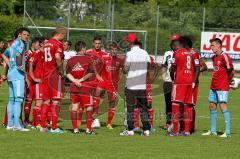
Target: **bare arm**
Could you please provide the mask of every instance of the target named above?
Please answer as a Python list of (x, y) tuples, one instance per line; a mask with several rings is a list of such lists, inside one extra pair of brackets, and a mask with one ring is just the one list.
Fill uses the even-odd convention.
[(34, 75), (33, 70), (33, 65), (30, 61), (29, 68), (29, 74), (33, 81), (37, 82), (38, 83), (42, 83), (42, 80), (41, 79), (37, 79)]
[(63, 64), (62, 59), (59, 53), (56, 53), (55, 56), (57, 66), (57, 70), (60, 75), (63, 76), (64, 74), (63, 68)]
[(170, 69), (170, 75), (173, 82), (175, 79), (176, 66), (172, 65)]
[(200, 60), (201, 68), (200, 67), (200, 72), (202, 72), (207, 71), (207, 67), (206, 63), (202, 60)]
[(167, 68), (164, 66), (161, 67), (162, 78), (164, 82), (166, 79), (165, 79), (167, 71)]

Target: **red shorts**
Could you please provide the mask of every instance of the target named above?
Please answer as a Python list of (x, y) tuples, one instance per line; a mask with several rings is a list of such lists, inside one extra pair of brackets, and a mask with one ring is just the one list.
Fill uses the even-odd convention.
[(31, 83), (29, 87), (26, 87), (26, 98), (28, 101), (32, 101), (33, 99), (33, 93), (34, 95), (33, 91), (34, 93), (33, 89), (33, 85)]
[(172, 96), (172, 102), (174, 102), (186, 104), (193, 104), (193, 91), (191, 83), (190, 85), (182, 84), (175, 84), (173, 85)]
[(197, 104), (198, 92), (198, 86), (196, 86), (193, 90), (193, 105), (195, 106)]
[(33, 85), (33, 98), (36, 100), (43, 100), (44, 85), (41, 83), (37, 83)]
[(93, 96), (89, 95), (90, 96), (86, 95), (71, 94), (70, 95), (70, 99), (73, 104), (78, 103), (80, 103), (80, 107), (85, 107), (94, 105), (93, 104)]
[(152, 93), (151, 84), (147, 84), (146, 89), (146, 95), (148, 103), (149, 104), (153, 103), (152, 102)]
[(111, 101), (115, 101), (116, 99), (117, 92), (118, 88), (118, 86), (111, 84), (113, 83), (100, 82), (98, 85), (98, 87), (102, 90), (108, 91), (107, 92), (108, 96), (108, 100), (111, 102)]
[(57, 80), (53, 81), (49, 81), (48, 79), (44, 79), (43, 84), (43, 100), (53, 100), (51, 99), (61, 100), (63, 98), (64, 94), (64, 83), (61, 78), (60, 75)]

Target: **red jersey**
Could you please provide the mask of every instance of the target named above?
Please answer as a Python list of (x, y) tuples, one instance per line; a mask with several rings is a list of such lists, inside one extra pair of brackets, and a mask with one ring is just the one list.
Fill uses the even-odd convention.
[(30, 50), (28, 50), (24, 52), (25, 56), (25, 64), (26, 76), (29, 81), (32, 82), (32, 79), (29, 74), (29, 63), (31, 56), (32, 58), (33, 52)]
[(124, 61), (120, 58), (118, 56), (114, 56), (114, 57), (110, 55), (103, 55), (102, 58), (104, 65), (103, 69), (101, 74), (104, 81), (107, 82), (113, 83), (114, 85), (118, 85), (119, 80), (120, 76), (119, 77), (120, 73), (120, 70), (123, 69), (124, 65)]
[(233, 69), (233, 66), (231, 58), (226, 53), (222, 52), (219, 56), (215, 55), (212, 57), (213, 63), (213, 72), (212, 76), (211, 87), (209, 87), (213, 90), (222, 91), (228, 91), (229, 89), (229, 77), (228, 70)]
[[(66, 66), (66, 72), (67, 74), (71, 74), (75, 79), (80, 79), (82, 78), (89, 73), (95, 72), (93, 70), (93, 63), (91, 57), (87, 55), (77, 55), (79, 56), (75, 56), (69, 59)], [(82, 82), (81, 83), (82, 86), (79, 88), (73, 83), (70, 84), (70, 92), (72, 93), (89, 94), (94, 88), (93, 89), (93, 84), (91, 80), (89, 79)]]
[[(108, 54), (101, 50), (99, 51), (97, 51), (93, 49), (90, 49), (86, 51), (86, 53), (88, 56), (89, 54), (93, 62), (97, 73), (98, 73), (101, 77), (103, 68), (104, 62), (102, 60), (103, 55), (107, 55)], [(93, 80), (96, 78), (94, 77), (91, 79)]]
[(49, 77), (50, 74), (55, 70), (57, 66), (55, 56), (58, 52), (63, 59), (64, 55), (63, 48), (63, 44), (59, 41), (55, 39), (51, 39), (49, 40), (48, 41), (48, 42), (44, 44), (44, 77)]
[(192, 53), (186, 49), (185, 48), (181, 48), (183, 49), (180, 49), (173, 54), (173, 61), (172, 65), (176, 67), (175, 80), (175, 84), (185, 84), (189, 85), (193, 83), (194, 72), (194, 68), (197, 67), (199, 67), (199, 60), (196, 60)]
[[(154, 59), (151, 55), (150, 58), (150, 64), (152, 68), (153, 66), (154, 72), (155, 73), (156, 73), (155, 70), (156, 72), (158, 65), (157, 67), (157, 63), (155, 63)], [(148, 70), (147, 75), (147, 84), (151, 84), (151, 77), (150, 70)]]
[(44, 52), (40, 50), (39, 50), (35, 52), (34, 51), (29, 61), (31, 64), (32, 62), (33, 67), (33, 71), (34, 77), (39, 79), (43, 79), (44, 71), (43, 73), (44, 69), (43, 65), (44, 61)]
[(9, 41), (7, 45), (7, 48), (11, 47), (11, 46), (16, 39)]
[(93, 72), (93, 68), (92, 61), (90, 57), (91, 56), (83, 55), (78, 55), (76, 56), (75, 56), (69, 59), (66, 66), (66, 70), (67, 74), (71, 74), (75, 79), (80, 79), (86, 75), (88, 73)]

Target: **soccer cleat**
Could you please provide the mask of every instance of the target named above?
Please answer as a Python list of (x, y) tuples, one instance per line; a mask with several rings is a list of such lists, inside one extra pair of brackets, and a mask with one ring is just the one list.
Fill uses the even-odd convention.
[(209, 130), (208, 132), (204, 133), (201, 134), (204, 136), (209, 136), (214, 135), (212, 136), (217, 136), (217, 133), (216, 132), (212, 132)]
[(172, 132), (173, 128), (173, 124), (170, 124), (166, 130), (168, 131), (166, 132)]
[(77, 128), (75, 129), (73, 129), (73, 133), (76, 134), (80, 133), (79, 129)]
[(41, 127), (37, 129), (39, 130), (39, 131), (44, 133), (49, 132), (51, 131), (47, 128), (43, 128)]
[(89, 130), (87, 127), (86, 131), (86, 135), (96, 135), (96, 134), (93, 130)]
[(13, 127), (8, 126), (7, 125), (6, 130), (13, 130)]
[(31, 126), (30, 129), (36, 130), (36, 127), (35, 126)]
[(184, 132), (182, 136), (183, 136), (187, 137), (191, 135), (190, 132)]
[(111, 130), (114, 129), (111, 125), (112, 124), (107, 124), (107, 126), (106, 127)]
[(5, 128), (8, 126), (4, 123), (2, 123), (2, 127)]
[(132, 131), (135, 131), (133, 132), (138, 131), (141, 129), (139, 127), (135, 127)]
[(54, 130), (52, 129), (49, 131), (52, 133), (63, 133), (64, 131), (58, 128)]
[(228, 138), (232, 136), (230, 134), (226, 134), (226, 132), (224, 133), (218, 137), (224, 138)]
[(13, 131), (16, 131), (27, 132), (31, 130), (21, 127), (17, 128), (13, 128)]
[(146, 130), (142, 132), (141, 135), (142, 136), (146, 136), (146, 137), (150, 136), (150, 131), (148, 130)]
[(100, 128), (101, 127), (100, 120), (98, 119), (94, 119), (92, 124), (91, 127), (94, 128)]
[(173, 137), (178, 136), (179, 136), (179, 133), (175, 133), (171, 132), (166, 134), (168, 135), (167, 136)]
[(119, 134), (122, 136), (133, 136), (134, 135), (134, 131), (131, 131), (125, 130)]
[(39, 123), (36, 127), (37, 130), (40, 130), (41, 129), (41, 125)]
[(155, 132), (156, 130), (156, 129), (152, 127), (151, 129), (150, 127), (150, 132)]

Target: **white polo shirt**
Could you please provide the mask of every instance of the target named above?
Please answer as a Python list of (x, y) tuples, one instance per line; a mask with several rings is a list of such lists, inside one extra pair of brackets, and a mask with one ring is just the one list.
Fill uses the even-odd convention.
[(126, 53), (126, 58), (125, 65), (128, 65), (129, 67), (129, 71), (127, 75), (126, 85), (127, 89), (134, 90), (146, 90), (146, 79), (148, 63), (150, 62), (150, 57), (146, 51), (142, 49), (138, 46), (133, 46), (130, 51)]
[(166, 51), (164, 54), (163, 61), (162, 60), (162, 65), (167, 68), (167, 71), (164, 78), (165, 78), (164, 81), (167, 82), (172, 82), (170, 74), (170, 70), (169, 72), (171, 66), (173, 55), (174, 52), (171, 50), (170, 51)]
[(64, 59), (65, 61), (69, 59), (74, 56), (76, 56), (77, 52), (76, 54), (76, 51), (72, 50), (68, 50), (70, 51), (64, 51)]

